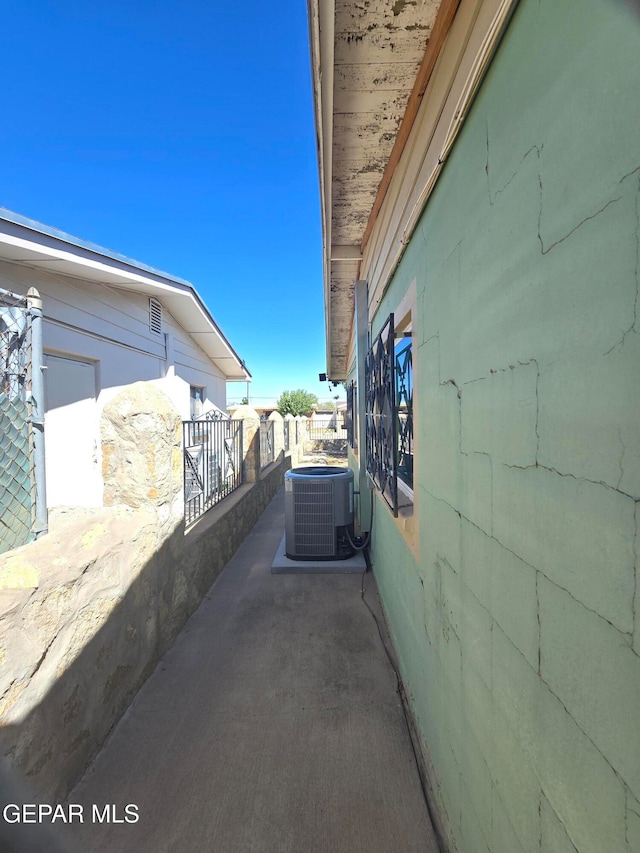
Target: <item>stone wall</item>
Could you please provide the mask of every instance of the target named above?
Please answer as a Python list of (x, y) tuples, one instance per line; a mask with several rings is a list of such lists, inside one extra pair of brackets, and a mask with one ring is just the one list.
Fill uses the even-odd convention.
[(185, 532), (181, 507), (182, 482), (179, 419), (167, 398), (152, 386), (137, 382), (106, 406), (102, 423), (105, 494), (105, 507), (96, 510), (71, 508), (53, 513), (48, 536), (0, 557), (0, 747), (7, 764), (22, 775), (44, 802), (60, 802), (80, 777), (136, 693), (282, 484), (284, 472), (291, 464), (291, 454), (280, 453), (278, 460), (260, 472), (260, 478), (241, 486)]

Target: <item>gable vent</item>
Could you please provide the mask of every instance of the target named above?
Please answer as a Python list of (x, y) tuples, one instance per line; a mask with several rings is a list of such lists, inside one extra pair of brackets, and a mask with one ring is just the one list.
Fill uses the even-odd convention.
[(162, 305), (156, 300), (150, 297), (149, 302), (149, 327), (151, 332), (157, 334), (161, 334), (162, 328)]

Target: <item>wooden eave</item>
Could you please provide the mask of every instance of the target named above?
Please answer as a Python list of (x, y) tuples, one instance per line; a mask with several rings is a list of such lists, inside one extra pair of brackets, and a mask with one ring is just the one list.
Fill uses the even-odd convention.
[(336, 381), (346, 378), (353, 313), (353, 282), (366, 277), (370, 287), (370, 313), (374, 312), (441, 170), (517, 0), (418, 0), (414, 2), (366, 0), (356, 5), (342, 0), (309, 0), (312, 59), (322, 206), (327, 359), (327, 374)]
[(334, 379), (344, 378), (353, 304), (353, 283), (359, 276), (362, 246), (375, 205), (381, 204), (381, 184), (394, 152), (407, 107), (420, 99), (415, 86), (441, 4), (450, 5), (449, 0), (369, 0), (356, 4), (342, 0), (308, 0), (324, 237), (325, 309), (327, 320), (327, 373)]

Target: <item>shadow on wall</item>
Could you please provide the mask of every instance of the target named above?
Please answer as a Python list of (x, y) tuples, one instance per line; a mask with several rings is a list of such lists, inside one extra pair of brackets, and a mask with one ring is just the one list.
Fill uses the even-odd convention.
[[(243, 485), (185, 534), (183, 520), (170, 510), (177, 490), (182, 488), (181, 472), (167, 475), (167, 487), (153, 497), (161, 503), (69, 511), (54, 519), (51, 534), (0, 559), (0, 574), (8, 569), (26, 579), (26, 588), (5, 589), (0, 595), (5, 675), (0, 702), (0, 747), (8, 775), (0, 784), (3, 802), (61, 804), (97, 753), (109, 733), (252, 527), (280, 486), (287, 461), (283, 456), (257, 483)], [(56, 851), (54, 841), (37, 841), (38, 832), (46, 833), (46, 828), (7, 823), (0, 814), (0, 849)], [(135, 494), (145, 494), (139, 467), (121, 441), (115, 441), (106, 484), (118, 491), (114, 502), (124, 500), (127, 490), (124, 468), (136, 473)], [(149, 414), (126, 397), (128, 439), (142, 450), (143, 469), (152, 458), (158, 464), (158, 454), (149, 454), (149, 444), (139, 443), (141, 428), (149, 429)], [(171, 444), (175, 431), (169, 418), (164, 440)], [(33, 793), (23, 790), (15, 776), (22, 776)], [(147, 392), (137, 399), (149, 406)], [(142, 415), (137, 433), (132, 422)]]

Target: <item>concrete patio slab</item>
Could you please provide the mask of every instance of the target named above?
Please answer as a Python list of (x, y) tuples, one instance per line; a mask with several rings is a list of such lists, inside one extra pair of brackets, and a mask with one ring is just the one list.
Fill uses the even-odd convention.
[(199, 853), (203, 851), (269, 853), (436, 853), (437, 845), (424, 800), (392, 668), (387, 659), (375, 622), (362, 601), (361, 584), (364, 579), (367, 603), (379, 613), (373, 578), (346, 574), (271, 574), (270, 567), (284, 530), (284, 490), (279, 492), (136, 698), (69, 799), (90, 813), (111, 803), (122, 820), (127, 805), (136, 805), (137, 823), (82, 823), (68, 827), (79, 850), (95, 853)]
[(339, 560), (295, 560), (287, 557), (285, 551), (285, 536), (283, 536), (271, 565), (271, 574), (319, 574), (323, 573), (336, 574), (363, 573), (366, 569), (366, 562), (362, 552), (357, 552), (350, 558)]

